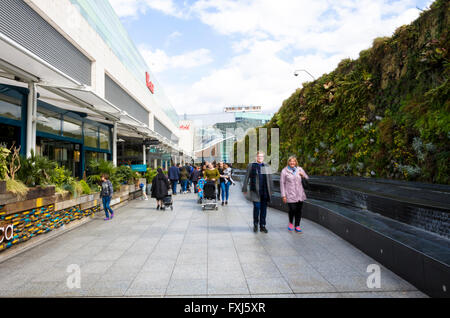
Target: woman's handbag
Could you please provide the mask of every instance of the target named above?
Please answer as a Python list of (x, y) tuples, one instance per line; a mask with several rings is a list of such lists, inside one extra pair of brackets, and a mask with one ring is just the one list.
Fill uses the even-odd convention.
[(310, 185), (308, 180), (305, 178), (301, 178), (302, 185), (305, 190), (309, 190), (310, 189)]

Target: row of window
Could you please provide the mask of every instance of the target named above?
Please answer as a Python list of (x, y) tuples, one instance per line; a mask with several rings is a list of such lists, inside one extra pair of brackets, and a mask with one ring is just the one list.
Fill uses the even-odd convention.
[[(109, 126), (100, 124), (94, 124), (81, 120), (81, 116), (78, 120), (75, 114), (70, 115), (57, 112), (45, 107), (38, 106), (36, 124), (37, 131), (41, 132), (65, 137), (82, 141), (83, 139), (85, 147), (98, 148), (105, 150), (110, 150), (111, 130)], [(22, 119), (22, 112), (21, 101), (0, 93), (0, 117), (21, 121)]]

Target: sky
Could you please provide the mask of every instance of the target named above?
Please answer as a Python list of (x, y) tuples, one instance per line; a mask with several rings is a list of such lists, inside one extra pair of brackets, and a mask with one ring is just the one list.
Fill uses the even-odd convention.
[[(264, 112), (275, 113), (281, 106), (282, 102), (304, 83), (334, 70), (338, 63), (345, 58), (357, 59), (360, 51), (369, 48), (376, 37), (391, 36), (397, 28), (416, 19), (421, 11), (429, 7), (431, 0), (230, 0), (109, 0), (126, 29), (178, 113), (198, 114), (222, 112), (225, 106), (244, 105), (261, 105)], [(295, 70), (301, 70), (298, 76), (294, 76)]]

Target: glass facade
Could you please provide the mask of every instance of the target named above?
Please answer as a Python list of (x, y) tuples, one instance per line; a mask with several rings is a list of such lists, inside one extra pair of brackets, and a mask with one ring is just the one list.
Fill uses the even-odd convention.
[(20, 145), (20, 127), (13, 126), (0, 123), (0, 147), (10, 148), (14, 145)]
[(64, 167), (72, 172), (73, 177), (81, 178), (81, 171), (80, 167), (81, 161), (80, 159), (81, 155), (80, 151), (81, 149), (81, 145), (72, 143), (67, 141), (60, 140), (56, 140), (49, 138), (41, 137), (37, 137), (36, 147), (36, 151), (37, 155), (44, 156), (52, 160), (56, 161), (59, 165)]
[(77, 139), (81, 140), (83, 137), (83, 125), (82, 121), (68, 116), (64, 116), (63, 125), (63, 136), (70, 138)]
[(38, 107), (37, 113), (37, 117), (36, 130), (42, 132), (52, 134), (59, 135), (61, 131), (61, 114), (58, 113), (43, 107)]
[(178, 116), (175, 110), (165, 94), (161, 86), (155, 78), (150, 69), (134, 44), (108, 0), (71, 0), (72, 4), (78, 8), (81, 14), (96, 31), (124, 65), (134, 76), (139, 83), (147, 90), (145, 72), (150, 73), (150, 79), (153, 83), (155, 87), (155, 92), (153, 96), (160, 108), (170, 119), (177, 128), (178, 124)]
[(12, 97), (6, 95), (0, 94), (0, 116), (5, 118), (17, 120), (21, 120), (21, 111), (22, 113), (21, 101)]
[(100, 148), (104, 150), (110, 150), (110, 138), (111, 134), (110, 129), (100, 128), (99, 130), (99, 134), (100, 140), (99, 138), (100, 144)]
[(98, 127), (87, 123), (85, 123), (84, 126), (84, 145), (88, 147), (94, 148), (98, 148)]

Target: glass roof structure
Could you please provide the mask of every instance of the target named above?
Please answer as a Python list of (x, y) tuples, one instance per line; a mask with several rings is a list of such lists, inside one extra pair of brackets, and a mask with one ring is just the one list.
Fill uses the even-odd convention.
[(73, 5), (77, 7), (82, 15), (112, 50), (125, 66), (133, 75), (139, 83), (146, 88), (145, 81), (145, 73), (148, 72), (151, 80), (155, 86), (155, 94), (153, 95), (158, 105), (176, 126), (178, 126), (178, 116), (174, 108), (165, 94), (162, 88), (128, 34), (108, 0), (70, 0)]

